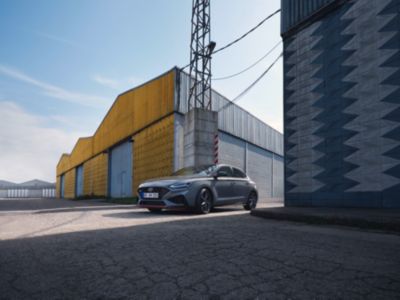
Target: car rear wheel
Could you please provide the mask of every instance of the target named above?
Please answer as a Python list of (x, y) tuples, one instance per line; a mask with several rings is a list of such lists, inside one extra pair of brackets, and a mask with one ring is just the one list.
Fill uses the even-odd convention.
[(197, 211), (202, 214), (207, 214), (211, 211), (212, 207), (212, 196), (210, 192), (207, 188), (202, 188), (199, 193), (197, 199)]
[(250, 210), (256, 208), (257, 202), (257, 195), (254, 191), (249, 194), (248, 198), (243, 206), (245, 210)]
[(161, 212), (162, 209), (160, 208), (148, 208), (149, 211), (153, 213), (160, 212)]

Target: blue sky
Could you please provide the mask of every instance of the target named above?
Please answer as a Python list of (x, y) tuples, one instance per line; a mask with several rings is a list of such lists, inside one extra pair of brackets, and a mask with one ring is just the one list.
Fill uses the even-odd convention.
[[(189, 59), (191, 0), (75, 0), (61, 1), (39, 0), (0, 0), (0, 179), (20, 182), (34, 178), (55, 181), (55, 166), (62, 152), (69, 152), (79, 136), (92, 135), (118, 94), (166, 71), (176, 65), (181, 66), (186, 65)], [(212, 39), (217, 42), (217, 48), (238, 37), (280, 6), (280, 0), (211, 0)], [(230, 75), (248, 66), (262, 56), (280, 40), (279, 30), (280, 16), (275, 16), (249, 37), (225, 51), (215, 55), (213, 59), (213, 73), (215, 77)], [(255, 88), (237, 103), (278, 130), (282, 131), (282, 66), (280, 62)], [(233, 79), (213, 82), (213, 88), (232, 99), (251, 83), (280, 53), (281, 45), (268, 58), (251, 70)]]

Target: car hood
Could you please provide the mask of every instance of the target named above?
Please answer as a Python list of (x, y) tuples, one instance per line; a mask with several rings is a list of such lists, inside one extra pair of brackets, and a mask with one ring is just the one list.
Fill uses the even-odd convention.
[(157, 178), (149, 180), (146, 181), (139, 186), (139, 188), (145, 187), (156, 186), (165, 187), (163, 186), (168, 186), (175, 183), (182, 183), (194, 181), (202, 179), (209, 179), (212, 177), (210, 176), (195, 175), (191, 175), (189, 176), (177, 176), (165, 177)]

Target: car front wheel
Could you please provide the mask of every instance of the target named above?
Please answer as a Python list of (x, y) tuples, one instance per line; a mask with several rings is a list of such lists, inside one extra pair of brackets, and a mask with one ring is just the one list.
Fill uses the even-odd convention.
[(257, 202), (257, 195), (254, 191), (250, 193), (247, 200), (246, 201), (243, 206), (245, 210), (251, 210), (255, 208), (256, 208)]
[(202, 188), (199, 193), (197, 199), (197, 211), (202, 214), (207, 214), (211, 211), (212, 207), (212, 196), (210, 192), (207, 188)]
[(160, 212), (161, 212), (162, 209), (158, 208), (148, 208), (149, 211), (153, 213)]

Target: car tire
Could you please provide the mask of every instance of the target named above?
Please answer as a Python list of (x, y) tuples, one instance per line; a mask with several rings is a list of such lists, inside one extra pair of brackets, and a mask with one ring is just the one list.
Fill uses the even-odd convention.
[(196, 204), (197, 204), (196, 207), (198, 213), (203, 214), (208, 214), (212, 209), (212, 195), (209, 189), (205, 188), (201, 188), (201, 189), (198, 194)]
[(249, 195), (246, 201), (243, 206), (245, 210), (251, 210), (255, 208), (256, 208), (257, 202), (257, 196), (256, 192), (252, 191)]
[(149, 211), (153, 213), (161, 212), (162, 209), (160, 208), (148, 208)]

